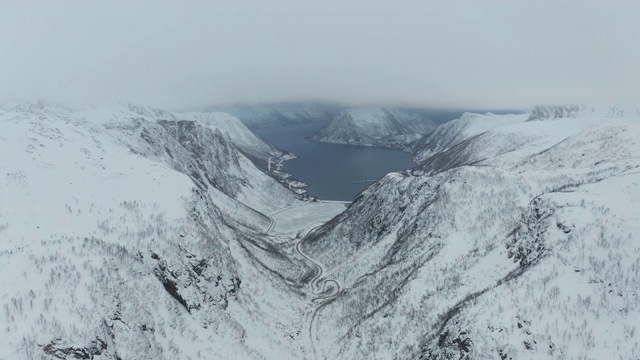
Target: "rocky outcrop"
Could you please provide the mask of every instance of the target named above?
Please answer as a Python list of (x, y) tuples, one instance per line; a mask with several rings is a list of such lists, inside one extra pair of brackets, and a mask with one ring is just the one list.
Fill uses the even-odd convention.
[(539, 121), (560, 119), (567, 118), (576, 118), (580, 112), (583, 108), (579, 106), (575, 105), (569, 105), (565, 106), (538, 106), (533, 109), (527, 121)]
[[(57, 339), (48, 344), (43, 346), (42, 349), (44, 353), (54, 358), (64, 360), (70, 359), (87, 360), (92, 360), (97, 356), (105, 354), (108, 347), (107, 342), (97, 337), (87, 345), (83, 347), (64, 346), (60, 343), (61, 339)], [(111, 358), (109, 355), (107, 358)]]

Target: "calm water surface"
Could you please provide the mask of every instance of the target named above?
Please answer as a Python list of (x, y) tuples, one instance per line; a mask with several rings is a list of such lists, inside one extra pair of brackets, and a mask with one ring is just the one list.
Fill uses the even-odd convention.
[(269, 128), (253, 129), (253, 131), (271, 143), (280, 148), (294, 153), (299, 157), (286, 162), (284, 170), (292, 175), (296, 179), (306, 183), (310, 186), (305, 188), (310, 194), (324, 200), (341, 200), (350, 201), (359, 193), (371, 183), (364, 183), (352, 184), (353, 181), (370, 180), (376, 180), (388, 173), (414, 167), (415, 164), (409, 154), (396, 150), (345, 145), (321, 143), (309, 140), (325, 123), (308, 123), (304, 124)]

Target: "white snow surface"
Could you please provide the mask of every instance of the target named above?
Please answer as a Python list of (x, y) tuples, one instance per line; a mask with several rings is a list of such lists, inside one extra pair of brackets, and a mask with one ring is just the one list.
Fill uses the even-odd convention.
[(389, 174), (358, 197), (347, 211), (308, 236), (302, 250), (326, 266), (326, 278), (337, 280), (345, 292), (321, 310), (317, 323), (317, 337), (322, 340), (318, 352), (327, 358), (520, 359), (634, 359), (640, 357), (640, 339), (637, 334), (640, 318), (640, 215), (640, 118), (613, 112), (587, 111), (568, 116), (526, 121), (531, 114), (503, 116), (493, 115), (466, 115), (459, 121), (442, 126), (449, 142), (428, 145), (433, 154), (425, 158), (419, 170)]
[(447, 150), (464, 141), (481, 134), (503, 126), (520, 123), (528, 120), (529, 114), (515, 115), (497, 115), (490, 113), (483, 114), (465, 113), (461, 118), (438, 126), (432, 133), (413, 144), (413, 151), (416, 155), (414, 160), (421, 162), (436, 154)]
[(319, 226), (325, 223), (340, 213), (344, 211), (349, 203), (340, 201), (319, 201), (315, 202), (307, 202), (295, 207), (291, 207), (269, 215), (275, 221), (271, 233), (283, 239), (301, 237), (305, 235), (308, 230)]
[(302, 260), (289, 257), (287, 249), (272, 246), (277, 242), (263, 234), (272, 222), (266, 214), (308, 204), (252, 164), (231, 142), (252, 144), (224, 124), (225, 117), (215, 113), (211, 118), (193, 114), (195, 121), (180, 121), (182, 116), (159, 110), (131, 106), (73, 109), (41, 102), (0, 107), (0, 286), (0, 359), (56, 359), (82, 356), (93, 359), (204, 359), (297, 358), (306, 352), (300, 321), (313, 305), (297, 288), (313, 269)]

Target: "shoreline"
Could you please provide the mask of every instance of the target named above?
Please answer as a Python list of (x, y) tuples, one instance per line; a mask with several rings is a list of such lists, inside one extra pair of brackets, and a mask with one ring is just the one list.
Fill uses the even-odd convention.
[[(285, 127), (286, 128), (273, 127), (268, 131), (258, 134), (261, 138), (269, 143), (273, 140), (279, 150), (284, 151), (283, 155), (270, 158), (266, 163), (271, 165), (269, 173), (276, 178), (287, 188), (299, 195), (324, 201), (323, 194), (329, 199), (351, 203), (355, 197), (369, 185), (380, 179), (390, 172), (396, 172), (408, 169), (412, 169), (418, 166), (413, 155), (408, 147), (402, 148), (398, 146), (385, 146), (381, 143), (371, 144), (353, 144), (335, 143), (314, 139), (316, 131), (313, 126), (305, 126), (295, 130)], [(340, 156), (344, 152), (359, 154), (366, 149), (383, 151), (380, 156), (391, 159), (398, 159), (398, 163), (392, 162), (373, 161), (370, 166), (373, 170), (379, 168), (388, 170), (378, 175), (377, 173), (359, 173), (343, 169), (344, 164), (340, 163), (341, 159), (334, 159), (338, 163), (335, 168), (345, 170), (340, 173), (335, 173), (335, 180), (332, 171), (336, 171), (327, 163), (333, 163), (331, 156)], [(300, 151), (305, 160), (294, 163), (293, 168), (300, 170), (302, 175), (307, 174), (309, 183), (299, 180), (294, 173), (289, 173), (286, 161), (298, 158), (296, 150)], [(313, 184), (316, 177), (323, 180), (322, 184)], [(325, 150), (313, 144), (328, 145), (325, 155)], [(308, 175), (320, 171), (325, 175)], [(359, 165), (355, 168), (367, 168), (367, 165)], [(335, 186), (345, 190), (330, 190)], [(315, 195), (316, 185), (321, 194)], [(369, 156), (374, 158), (378, 157), (377, 152)], [(319, 162), (319, 168), (315, 169), (315, 161)], [(305, 149), (310, 149), (311, 155), (307, 154)], [(349, 197), (354, 190), (359, 190), (354, 193), (353, 197)], [(387, 155), (389, 151), (397, 154)], [(386, 165), (393, 163), (397, 166)], [(358, 159), (357, 155), (352, 157)]]
[[(284, 171), (285, 163), (287, 161), (297, 158), (297, 156), (290, 152), (283, 150), (284, 155), (277, 157), (269, 157), (267, 161), (267, 171), (286, 187), (295, 193), (302, 196), (309, 196), (304, 188), (310, 186), (307, 184), (294, 178), (293, 175)], [(276, 160), (272, 163), (272, 158)]]

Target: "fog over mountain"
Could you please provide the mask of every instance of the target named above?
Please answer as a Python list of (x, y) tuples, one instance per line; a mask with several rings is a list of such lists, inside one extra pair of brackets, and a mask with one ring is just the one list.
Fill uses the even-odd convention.
[(297, 1), (87, 1), (1, 1), (0, 7), (0, 360), (185, 360), (520, 359), (640, 359), (640, 38), (640, 3), (617, 1)]
[(6, 1), (0, 2), (0, 82), (0, 95), (98, 103), (110, 101), (130, 101), (166, 108), (181, 109), (237, 103), (322, 100), (356, 106), (426, 106), (474, 108), (531, 108), (538, 104), (588, 103), (625, 104), (638, 102), (640, 77), (640, 24), (637, 20), (640, 4), (632, 1), (462, 1), (449, 2), (391, 1), (341, 1), (303, 2), (291, 0), (214, 2), (126, 1), (95, 2), (75, 1), (53, 2), (37, 1)]

